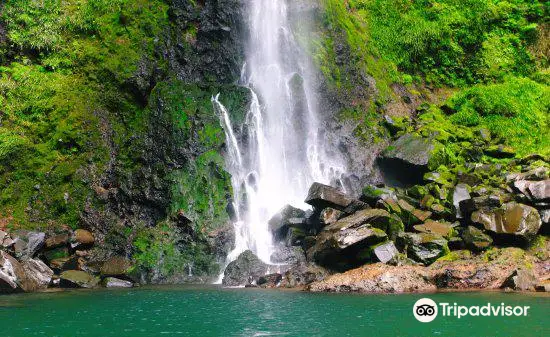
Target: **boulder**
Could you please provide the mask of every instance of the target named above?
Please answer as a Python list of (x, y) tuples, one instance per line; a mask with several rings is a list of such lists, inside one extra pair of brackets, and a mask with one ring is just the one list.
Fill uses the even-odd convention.
[(374, 251), (373, 249), (374, 254), (379, 261), (383, 263), (387, 263), (396, 260), (399, 253), (397, 249), (392, 241), (389, 241), (375, 246)]
[(335, 209), (329, 208), (325, 208), (321, 213), (320, 217), (323, 223), (323, 224), (328, 225), (335, 223), (339, 219), (345, 215), (342, 211), (339, 211)]
[(293, 288), (307, 285), (313, 282), (321, 280), (325, 278), (329, 275), (328, 271), (322, 267), (311, 263), (301, 263), (294, 266), (283, 274), (283, 277), (280, 283), (280, 287)]
[(400, 198), (397, 202), (400, 210), (398, 214), (403, 221), (407, 225), (412, 225), (421, 222), (423, 222), (429, 218), (432, 214), (430, 211), (421, 210), (416, 208), (406, 201)]
[(530, 183), (527, 188), (533, 200), (534, 199), (536, 203), (537, 202), (541, 202), (550, 201), (550, 179), (546, 180), (540, 181)]
[(498, 234), (509, 234), (521, 237), (527, 240), (531, 240), (538, 232), (542, 224), (540, 216), (537, 210), (532, 207), (514, 202), (510, 202), (497, 209), (476, 211), (472, 213), (471, 218), (472, 222), (482, 224), (485, 229)]
[(313, 206), (316, 210), (320, 211), (328, 207), (348, 213), (348, 214), (360, 209), (368, 208), (368, 205), (345, 194), (333, 187), (316, 182), (311, 185), (305, 201), (309, 205)]
[(268, 228), (274, 235), (277, 239), (281, 239), (287, 233), (289, 226), (293, 225), (293, 226), (302, 228), (306, 226), (305, 215), (305, 211), (297, 208), (290, 205), (286, 205), (276, 214), (268, 221)]
[(263, 262), (251, 251), (247, 250), (239, 255), (237, 259), (227, 265), (222, 282), (223, 285), (228, 286), (243, 286), (250, 283), (254, 280), (256, 280), (260, 277), (266, 275), (269, 266)]
[(93, 235), (90, 231), (83, 229), (79, 229), (75, 230), (71, 238), (71, 247), (74, 249), (80, 249), (88, 247), (90, 247), (94, 244), (95, 240), (94, 236)]
[(5, 293), (9, 293), (21, 290), (20, 283), (21, 285), (21, 280), (27, 278), (23, 268), (19, 262), (14, 258), (6, 252), (0, 251), (0, 294)]
[(298, 247), (291, 247), (281, 246), (277, 247), (275, 251), (270, 257), (271, 262), (277, 264), (282, 264), (291, 265), (303, 262), (307, 259), (305, 258), (305, 254), (302, 248)]
[(7, 248), (11, 247), (14, 243), (10, 236), (7, 232), (0, 230), (0, 249), (5, 248)]
[(39, 250), (43, 247), (45, 240), (45, 233), (21, 230), (11, 234), (14, 236), (14, 246), (15, 257), (19, 259), (25, 259), (34, 257)]
[(69, 241), (69, 235), (65, 233), (63, 234), (59, 234), (52, 236), (48, 237), (45, 241), (45, 245), (44, 248), (48, 250), (53, 249), (67, 245)]
[(260, 276), (257, 281), (257, 285), (261, 287), (268, 288), (272, 288), (277, 287), (280, 283), (282, 279), (282, 275), (278, 273), (272, 273), (274, 274), (269, 274), (264, 276)]
[(59, 272), (67, 270), (81, 270), (84, 263), (82, 259), (77, 256), (68, 256), (60, 258), (54, 259), (49, 262), (49, 266), (57, 272), (59, 273)]
[(113, 256), (104, 262), (100, 269), (100, 273), (102, 277), (110, 276), (117, 277), (123, 277), (127, 275), (131, 271), (132, 265), (131, 261), (125, 257), (119, 256)]
[(476, 251), (480, 251), (488, 248), (493, 244), (493, 240), (490, 236), (486, 234), (481, 230), (473, 226), (469, 226), (463, 230), (462, 234), (462, 238), (466, 246), (470, 249)]
[(420, 225), (412, 226), (415, 230), (422, 233), (433, 234), (439, 235), (448, 239), (455, 236), (456, 232), (452, 224), (447, 222), (443, 222), (431, 220), (427, 220), (427, 221)]
[(519, 268), (514, 271), (504, 282), (500, 288), (510, 288), (514, 290), (523, 291), (531, 291), (535, 290), (535, 286), (537, 285), (537, 277), (531, 269), (523, 268)]
[(454, 190), (452, 198), (453, 198), (453, 204), (455, 208), (456, 214), (456, 218), (459, 219), (463, 218), (463, 215), (460, 208), (460, 202), (466, 200), (470, 199), (469, 186), (465, 184), (457, 184)]
[(112, 277), (108, 277), (104, 279), (103, 278), (102, 284), (104, 287), (109, 288), (132, 288), (134, 284), (130, 281), (120, 279)]
[(369, 204), (369, 205), (374, 207), (379, 200), (390, 198), (394, 199), (396, 198), (396, 194), (394, 190), (390, 188), (382, 187), (377, 187), (372, 185), (368, 185), (363, 188), (362, 193), (360, 200)]
[(54, 273), (45, 263), (38, 259), (29, 259), (22, 262), (23, 271), (24, 270), (29, 281), (29, 285), (33, 284), (32, 285), (32, 289), (27, 289), (24, 291), (33, 291), (46, 289), (49, 285), (53, 277)]
[(392, 218), (386, 211), (378, 209), (370, 209), (357, 212), (350, 216), (346, 217), (331, 225), (326, 227), (318, 236), (314, 246), (308, 250), (308, 258), (315, 261), (324, 266), (337, 270), (346, 270), (360, 264), (365, 261), (362, 252), (374, 244), (387, 240), (387, 236), (386, 232), (378, 227), (387, 228)]
[(388, 146), (381, 154), (379, 161), (382, 173), (386, 182), (393, 185), (412, 185), (422, 183), (424, 174), (428, 172), (430, 168), (437, 168), (439, 165), (437, 155), (441, 147), (439, 143), (434, 140), (429, 139), (413, 134), (407, 133), (399, 138)]
[(399, 249), (402, 251), (406, 252), (407, 256), (408, 257), (417, 262), (427, 265), (432, 263), (449, 252), (448, 244), (446, 240), (441, 236), (433, 234), (419, 233), (406, 233), (404, 232), (399, 234), (396, 242)]
[(60, 287), (69, 288), (94, 288), (98, 286), (99, 282), (99, 278), (93, 276), (83, 271), (73, 270), (69, 270), (61, 273), (60, 276)]

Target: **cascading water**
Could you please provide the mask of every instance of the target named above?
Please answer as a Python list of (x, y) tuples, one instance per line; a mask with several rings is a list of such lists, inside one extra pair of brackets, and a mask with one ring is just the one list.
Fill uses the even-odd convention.
[(243, 68), (242, 84), (250, 88), (252, 99), (245, 123), (242, 127), (243, 140), (239, 142), (235, 136), (227, 110), (219, 101), (217, 96), (212, 99), (213, 105), (220, 117), (226, 136), (227, 147), (226, 168), (231, 175), (234, 192), (236, 243), (236, 248), (228, 255), (228, 261), (233, 261), (243, 250), (250, 249), (264, 262), (269, 262), (274, 248), (267, 221), (287, 203), (300, 208), (308, 207), (303, 201), (311, 184), (316, 181), (327, 183), (334, 179), (338, 179), (345, 170), (337, 159), (329, 157), (320, 137), (315, 93), (312, 88), (309, 63), (294, 39), (288, 20), (287, 4), (285, 0), (250, 0), (249, 34), (247, 62)]

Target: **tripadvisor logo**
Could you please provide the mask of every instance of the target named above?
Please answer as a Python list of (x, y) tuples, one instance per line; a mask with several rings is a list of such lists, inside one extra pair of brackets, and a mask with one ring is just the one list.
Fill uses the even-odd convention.
[(438, 304), (429, 298), (422, 298), (415, 303), (413, 307), (413, 314), (416, 319), (421, 322), (426, 323), (433, 321), (438, 315), (439, 311), (443, 317), (455, 317), (459, 319), (466, 316), (471, 316), (475, 317), (480, 316), (499, 316), (503, 317), (518, 316), (527, 316), (530, 306), (508, 306), (503, 303), (496, 305), (490, 303), (480, 306), (465, 306), (454, 303), (452, 304), (443, 302)]

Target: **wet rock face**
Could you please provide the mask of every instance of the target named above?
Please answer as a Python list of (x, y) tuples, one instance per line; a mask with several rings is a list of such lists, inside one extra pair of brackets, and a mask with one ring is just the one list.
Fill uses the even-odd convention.
[(313, 247), (310, 248), (307, 253), (309, 259), (316, 262), (325, 267), (336, 270), (346, 270), (365, 262), (368, 257), (362, 257), (362, 252), (370, 246), (385, 241), (388, 236), (385, 231), (392, 220), (388, 212), (378, 209), (366, 209), (341, 219), (333, 224), (328, 226), (319, 234)]
[(528, 240), (532, 239), (538, 232), (542, 224), (540, 216), (537, 210), (532, 207), (514, 202), (510, 202), (497, 209), (489, 210), (480, 210), (472, 213), (471, 220), (484, 226), (486, 230), (499, 234), (510, 234)]
[[(302, 227), (305, 225), (305, 211), (297, 208), (290, 205), (286, 205), (275, 215), (268, 221), (269, 230), (274, 233), (276, 237), (282, 237), (288, 230), (290, 226), (298, 227)], [(300, 221), (303, 219), (304, 221)]]
[(61, 273), (60, 276), (60, 286), (67, 288), (94, 288), (98, 286), (99, 282), (99, 278), (91, 275), (83, 271), (73, 270), (69, 270)]
[(404, 251), (406, 251), (408, 257), (417, 262), (428, 265), (449, 252), (448, 244), (446, 240), (441, 236), (433, 234), (419, 233), (418, 234), (412, 233), (401, 233), (397, 239), (397, 246)]
[(481, 230), (477, 228), (472, 226), (468, 226), (467, 228), (463, 230), (462, 235), (463, 240), (466, 246), (471, 249), (475, 251), (480, 251), (488, 248), (493, 244), (493, 240), (490, 236), (486, 234)]
[(23, 269), (19, 262), (14, 258), (5, 252), (0, 251), (0, 293), (9, 293), (14, 292), (20, 289), (20, 284), (21, 280), (25, 278), (25, 274)]
[(226, 268), (222, 282), (223, 285), (228, 286), (242, 286), (249, 284), (265, 275), (268, 270), (268, 265), (264, 263), (251, 251), (247, 250), (239, 255), (237, 259), (229, 264)]
[(45, 263), (38, 259), (30, 259), (22, 262), (22, 267), (26, 274), (32, 289), (27, 288), (25, 291), (33, 291), (46, 289), (49, 285), (53, 277), (54, 273)]

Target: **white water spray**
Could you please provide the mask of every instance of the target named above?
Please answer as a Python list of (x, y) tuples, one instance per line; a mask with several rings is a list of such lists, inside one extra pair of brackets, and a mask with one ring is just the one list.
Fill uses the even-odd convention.
[(269, 263), (274, 247), (268, 228), (268, 220), (286, 204), (304, 208), (308, 206), (303, 203), (309, 187), (314, 181), (326, 183), (339, 178), (345, 169), (338, 159), (329, 157), (319, 133), (318, 109), (314, 91), (311, 85), (310, 66), (296, 42), (288, 21), (287, 4), (285, 0), (250, 0), (249, 35), (247, 63), (243, 68), (241, 83), (251, 89), (251, 103), (241, 132), (246, 135), (240, 143), (237, 139), (227, 111), (216, 96), (212, 98), (213, 105), (220, 117), (226, 136), (227, 149), (226, 168), (231, 175), (234, 192), (234, 208), (236, 212), (236, 248), (228, 255), (228, 261), (234, 260), (243, 250), (250, 249), (262, 260)]

